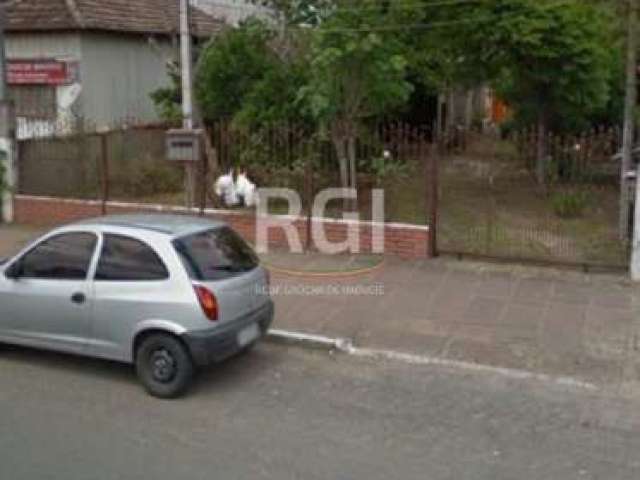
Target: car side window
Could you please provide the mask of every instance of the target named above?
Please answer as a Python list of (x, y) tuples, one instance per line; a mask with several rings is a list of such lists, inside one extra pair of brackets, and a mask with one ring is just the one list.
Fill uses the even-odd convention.
[(39, 244), (23, 256), (19, 261), (20, 276), (24, 278), (69, 280), (82, 280), (86, 279), (97, 241), (97, 236), (90, 233), (69, 233), (55, 236)]
[(168, 270), (160, 258), (152, 248), (139, 240), (125, 236), (105, 233), (103, 245), (95, 277), (95, 281), (155, 281), (164, 280), (169, 278)]

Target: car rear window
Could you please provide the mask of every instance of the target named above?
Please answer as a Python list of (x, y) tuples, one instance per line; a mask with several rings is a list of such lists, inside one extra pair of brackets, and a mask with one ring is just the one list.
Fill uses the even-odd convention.
[(191, 278), (202, 281), (212, 281), (230, 278), (257, 268), (259, 261), (257, 256), (249, 245), (236, 233), (228, 227), (222, 227), (173, 240), (173, 244)]

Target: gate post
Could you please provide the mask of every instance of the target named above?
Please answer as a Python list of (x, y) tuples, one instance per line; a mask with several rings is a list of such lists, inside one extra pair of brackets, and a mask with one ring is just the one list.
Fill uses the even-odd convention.
[(1, 221), (11, 224), (14, 220), (14, 194), (17, 187), (17, 149), (15, 119), (14, 111), (12, 103), (8, 101), (2, 101), (0, 105), (0, 192), (1, 196), (0, 201), (0, 205), (2, 210)]
[(439, 206), (438, 202), (439, 198), (439, 171), (438, 167), (440, 151), (432, 145), (427, 147), (426, 139), (420, 140), (420, 149), (424, 157), (425, 165), (425, 188), (426, 192), (425, 205), (429, 227), (429, 234), (428, 257), (435, 258), (439, 256), (438, 245), (438, 238)]

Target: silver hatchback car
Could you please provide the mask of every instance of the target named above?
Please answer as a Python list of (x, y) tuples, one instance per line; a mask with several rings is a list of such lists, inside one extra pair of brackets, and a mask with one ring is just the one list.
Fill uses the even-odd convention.
[(249, 245), (226, 224), (193, 217), (158, 215), (124, 215), (92, 219), (55, 229), (10, 259), (0, 262), (0, 342), (84, 355), (135, 364), (137, 374), (149, 393), (162, 398), (178, 397), (187, 390), (197, 367), (217, 362), (249, 349), (266, 333), (273, 319), (274, 307), (269, 295), (269, 275)]

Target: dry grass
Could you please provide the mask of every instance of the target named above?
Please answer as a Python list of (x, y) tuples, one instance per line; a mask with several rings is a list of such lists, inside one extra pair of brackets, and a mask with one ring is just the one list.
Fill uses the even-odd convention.
[(573, 262), (619, 265), (626, 262), (626, 246), (617, 240), (618, 190), (612, 185), (599, 186), (583, 185), (575, 187), (586, 191), (589, 199), (588, 205), (581, 218), (561, 219), (553, 211), (549, 193), (564, 186), (552, 187), (545, 193), (537, 186), (509, 143), (483, 139), (473, 143), (465, 155), (455, 155), (443, 160), (441, 179), (440, 240), (442, 246), (451, 250), (492, 255), (537, 258)]

